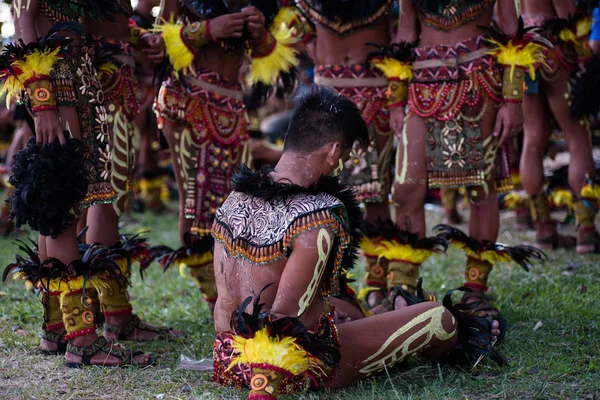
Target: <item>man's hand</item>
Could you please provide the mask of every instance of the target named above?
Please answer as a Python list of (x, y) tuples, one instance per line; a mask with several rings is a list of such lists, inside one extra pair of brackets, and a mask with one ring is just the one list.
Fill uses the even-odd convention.
[(245, 23), (245, 14), (241, 11), (240, 13), (226, 14), (210, 20), (210, 34), (215, 40), (229, 38), (237, 38), (242, 37)]
[(158, 34), (146, 33), (141, 36), (140, 40), (140, 44), (141, 52), (147, 56), (149, 60), (156, 64), (160, 63), (164, 60), (165, 54), (165, 46), (164, 41), (161, 35)]
[(242, 8), (242, 13), (244, 14), (246, 26), (253, 40), (257, 41), (263, 39), (265, 32), (265, 18), (259, 9), (253, 6)]
[(61, 145), (66, 145), (66, 140), (64, 136), (60, 121), (59, 120), (57, 111), (53, 110), (46, 110), (37, 112), (36, 112), (34, 117), (36, 136), (36, 141), (37, 145), (52, 144), (57, 138)]
[(393, 131), (398, 138), (400, 137), (402, 132), (405, 115), (405, 106), (396, 107), (391, 109), (390, 114), (390, 126)]
[(496, 137), (500, 137), (499, 146), (506, 144), (510, 139), (522, 131), (524, 119), (522, 105), (514, 103), (504, 103), (500, 108), (496, 117), (496, 122), (493, 134)]

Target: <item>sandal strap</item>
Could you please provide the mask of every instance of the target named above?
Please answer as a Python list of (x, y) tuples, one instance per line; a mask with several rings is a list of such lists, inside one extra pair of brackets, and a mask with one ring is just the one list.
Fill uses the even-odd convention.
[(64, 338), (64, 332), (63, 334), (59, 334), (49, 331), (46, 330), (42, 330), (42, 334), (41, 338), (50, 342), (55, 343), (62, 343), (66, 342)]
[(104, 326), (105, 331), (113, 333), (118, 339), (123, 340), (127, 338), (139, 325), (141, 322), (140, 318), (137, 315), (133, 314), (131, 319), (126, 325), (122, 326), (105, 323)]
[(70, 341), (67, 345), (67, 352), (77, 355), (82, 357), (82, 364), (86, 365), (90, 365), (92, 357), (99, 352), (103, 352), (115, 357), (119, 358), (121, 362), (132, 360), (133, 354), (131, 351), (117, 349), (103, 337), (99, 337), (95, 342), (88, 346), (74, 346)]
[(113, 333), (120, 340), (126, 340), (134, 331), (136, 329), (147, 331), (159, 334), (166, 334), (170, 332), (170, 328), (166, 327), (157, 327), (149, 325), (141, 321), (141, 319), (135, 314), (133, 314), (131, 319), (125, 326), (121, 326), (105, 323), (104, 327), (106, 331)]

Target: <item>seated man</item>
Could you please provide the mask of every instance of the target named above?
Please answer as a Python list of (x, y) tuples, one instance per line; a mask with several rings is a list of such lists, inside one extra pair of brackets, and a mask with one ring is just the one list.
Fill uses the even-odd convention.
[[(252, 172), (244, 166), (233, 179), (233, 192), (217, 212), (212, 231), (215, 239), (215, 275), (219, 295), (215, 308), (214, 381), (227, 385), (251, 388), (249, 399), (275, 399), (280, 394), (291, 393), (312, 387), (343, 387), (376, 373), (418, 352), (428, 357), (443, 357), (457, 342), (462, 322), (471, 317), (433, 302), (419, 302), (415, 296), (407, 295), (410, 306), (364, 319), (357, 307), (338, 298), (346, 295), (345, 271), (353, 266), (363, 227), (362, 213), (349, 188), (342, 185), (337, 178), (356, 140), (365, 148), (369, 142), (368, 132), (359, 110), (351, 101), (322, 86), (316, 86), (297, 101), (285, 139), (283, 156), (272, 171)], [(479, 318), (479, 337), (471, 335), (469, 345), (479, 344), (478, 350), (491, 351), (499, 363), (507, 362), (489, 344), (499, 332), (491, 329), (491, 321)], [(338, 324), (340, 318), (351, 322)], [(467, 335), (461, 332), (460, 341)], [(451, 306), (448, 298), (444, 303)]]

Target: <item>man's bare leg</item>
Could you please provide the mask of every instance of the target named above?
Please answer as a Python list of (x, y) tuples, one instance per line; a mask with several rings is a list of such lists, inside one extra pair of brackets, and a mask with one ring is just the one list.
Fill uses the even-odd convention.
[[(426, 356), (433, 359), (441, 357), (453, 347), (457, 339), (455, 320), (451, 313), (437, 303), (426, 302), (364, 319), (349, 322), (337, 325), (340, 341), (341, 361), (335, 376), (332, 380), (326, 382), (326, 386), (332, 388), (346, 387), (370, 375), (383, 372), (385, 367), (392, 367), (392, 354), (396, 355), (394, 361), (399, 362), (408, 356), (417, 352), (421, 352)], [(430, 313), (433, 317), (429, 317), (418, 323), (418, 318), (426, 313)], [(395, 334), (399, 336), (386, 345), (383, 344)], [(430, 338), (426, 335), (433, 331), (438, 333)], [(425, 332), (418, 332), (424, 328)]]
[[(587, 127), (571, 116), (565, 95), (568, 91), (569, 72), (562, 69), (557, 80), (544, 86), (550, 108), (564, 134), (570, 154), (569, 175), (569, 185), (578, 200), (587, 177), (595, 178), (595, 171), (591, 148), (590, 133)], [(598, 234), (593, 223), (589, 227), (579, 226), (577, 233), (577, 252), (582, 253), (593, 252), (599, 243)], [(584, 211), (589, 212), (592, 222), (597, 212), (585, 209), (580, 200), (576, 202), (576, 207), (583, 206)]]
[(551, 129), (550, 123), (551, 111), (543, 93), (536, 94), (525, 94), (523, 103), (524, 117), (524, 136), (523, 151), (521, 155), (521, 181), (526, 192), (531, 199), (532, 216), (536, 227), (536, 241), (541, 248), (546, 249), (561, 247), (573, 247), (575, 243), (574, 238), (558, 235), (555, 224), (550, 217), (550, 206), (546, 195), (543, 190), (544, 181), (543, 164), (543, 158), (546, 150)]
[(184, 234), (190, 231), (193, 224), (193, 220), (185, 218), (185, 201), (186, 193), (184, 189), (184, 180), (178, 155), (175, 149), (180, 147), (178, 135), (181, 135), (184, 130), (183, 126), (173, 126), (165, 124), (163, 128), (163, 132), (166, 140), (168, 142), (171, 153), (172, 163), (176, 180), (179, 196), (179, 229), (180, 243), (184, 245)]

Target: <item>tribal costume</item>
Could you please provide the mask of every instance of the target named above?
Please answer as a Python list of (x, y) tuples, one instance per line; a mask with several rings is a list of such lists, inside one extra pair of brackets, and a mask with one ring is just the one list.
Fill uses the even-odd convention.
[[(332, 87), (359, 107), (370, 131), (371, 143), (368, 149), (362, 150), (357, 146), (353, 148), (350, 158), (347, 162), (343, 174), (343, 179), (352, 185), (359, 201), (381, 203), (387, 203), (390, 186), (390, 176), (393, 148), (393, 135), (389, 123), (388, 101), (385, 95), (387, 88), (387, 81), (382, 73), (367, 63), (350, 65), (315, 65), (315, 83)], [(365, 29), (382, 22), (387, 17), (391, 2), (387, 0), (354, 1), (348, 2), (310, 0), (296, 0), (297, 7), (312, 24), (317, 25), (340, 37)], [(312, 28), (303, 28), (305, 35), (312, 34)], [(364, 43), (357, 43), (359, 47)]]
[[(320, 254), (313, 278), (298, 304), (298, 317), (275, 318), (260, 302), (260, 294), (254, 301), (252, 315), (244, 312), (253, 300), (248, 296), (231, 315), (231, 331), (217, 332), (213, 350), (214, 369), (213, 381), (225, 385), (251, 389), (248, 399), (277, 399), (279, 395), (324, 387), (341, 371), (338, 367), (344, 349), (338, 334), (339, 325), (334, 322), (328, 298), (340, 293), (340, 280), (345, 270), (353, 266), (361, 235), (362, 213), (349, 188), (342, 185), (335, 178), (321, 177), (318, 182), (306, 188), (291, 184), (273, 182), (267, 170), (252, 172), (245, 168), (239, 174), (234, 176), (233, 191), (218, 212), (212, 229), (217, 245), (216, 251), (229, 263), (238, 258), (237, 268), (259, 268), (263, 265), (282, 263), (293, 253), (294, 242), (298, 236), (312, 230), (319, 230), (316, 252)], [(451, 304), (448, 298), (443, 303), (447, 309), (438, 305), (405, 323), (393, 322), (394, 315), (387, 314), (390, 318), (390, 324), (400, 326), (394, 334), (382, 340), (382, 348), (364, 360), (360, 371), (361, 377), (378, 373), (424, 348), (433, 339), (443, 341), (453, 337), (460, 329), (458, 353), (489, 355), (502, 366), (507, 362), (490, 344), (489, 321), (472, 315), (469, 310)], [(316, 295), (322, 297), (324, 306), (319, 322), (310, 330), (297, 319), (310, 307)], [(410, 336), (396, 348), (391, 345), (398, 336), (424, 322), (422, 329)], [(449, 311), (458, 321), (458, 327), (452, 326), (450, 331), (441, 322), (441, 317)], [(413, 345), (420, 337), (425, 339), (422, 344)], [(406, 295), (405, 291), (398, 287), (398, 295)]]
[[(209, 303), (214, 304), (216, 297), (212, 267), (212, 242), (210, 231), (217, 208), (221, 206), (231, 191), (231, 178), (237, 166), (250, 165), (251, 159), (248, 147), (248, 127), (241, 86), (238, 82), (231, 81), (216, 72), (200, 67), (197, 56), (202, 53), (204, 47), (219, 48), (225, 54), (250, 54), (251, 71), (247, 81), (262, 95), (281, 82), (289, 82), (293, 67), (297, 64), (296, 53), (290, 46), (297, 41), (286, 24), (279, 24), (281, 15), (277, 14), (278, 7), (273, 0), (256, 5), (265, 16), (265, 37), (257, 42), (247, 37), (216, 40), (210, 35), (210, 23), (212, 19), (231, 12), (223, 1), (184, 1), (178, 23), (166, 22), (155, 27), (155, 31), (163, 33), (170, 64), (170, 76), (163, 82), (155, 104), (159, 127), (169, 125), (182, 129), (174, 134), (177, 145), (171, 151), (180, 173), (178, 179), (182, 179), (183, 193), (178, 194), (185, 200), (181, 212), (186, 219), (193, 220), (191, 232), (195, 237), (193, 243), (183, 243), (184, 248), (163, 256), (162, 262), (166, 267), (175, 262), (189, 267), (196, 283)], [(198, 265), (199, 260), (188, 258), (192, 254), (203, 253), (208, 250), (207, 257)]]
[[(491, 136), (484, 140), (479, 126), (481, 118), (488, 108), (495, 107), (502, 101), (502, 68), (489, 53), (490, 49), (486, 45), (485, 37), (481, 36), (452, 45), (414, 48), (413, 78), (408, 89), (409, 112), (416, 114), (425, 120), (428, 132), (426, 152), (429, 188), (452, 188), (470, 186), (485, 186), (492, 179), (497, 179), (497, 188), (503, 191), (510, 188), (508, 159), (505, 152), (498, 148), (497, 141)], [(399, 181), (405, 180), (406, 167), (398, 164), (397, 177)], [(409, 154), (404, 160), (405, 164), (410, 158)]]
[[(240, 173), (234, 177), (233, 191), (217, 213), (212, 231), (215, 239), (229, 256), (243, 259), (248, 266), (278, 263), (290, 256), (295, 238), (302, 233), (312, 230), (330, 229), (336, 234), (332, 241), (327, 234), (323, 236), (328, 257), (318, 266), (320, 273), (315, 277), (324, 279), (322, 285), (318, 280), (311, 283), (303, 299), (300, 314), (306, 310), (315, 295), (320, 296), (326, 301), (320, 323), (307, 333), (322, 341), (324, 346), (335, 352), (338, 346), (337, 331), (333, 322), (332, 311), (327, 299), (330, 295), (340, 296), (345, 289), (344, 271), (353, 265), (362, 226), (362, 214), (349, 189), (340, 185), (337, 179), (323, 177), (314, 185), (308, 188), (272, 182), (268, 170), (253, 172), (243, 167)], [(226, 385), (251, 388), (256, 391), (256, 368), (246, 363), (235, 365), (238, 360), (235, 356), (239, 351), (239, 335), (246, 335), (236, 320), (250, 302), (246, 301), (239, 307), (238, 317), (232, 316), (232, 332), (218, 332), (214, 346), (214, 381)], [(315, 358), (318, 368), (284, 374), (285, 380), (279, 385), (279, 393), (294, 393), (316, 385), (331, 376), (339, 356), (323, 364)], [(254, 317), (258, 316), (261, 307), (255, 302)], [(268, 368), (269, 361), (265, 361), (268, 370), (278, 374), (277, 368)], [(269, 316), (267, 324), (282, 324), (277, 320), (273, 322)], [(268, 334), (281, 334), (276, 331)], [(304, 377), (298, 372), (305, 372)], [(283, 332), (282, 337), (289, 336)]]
[[(131, 179), (135, 162), (135, 149), (133, 143), (134, 133), (133, 122), (139, 111), (139, 104), (136, 97), (137, 85), (137, 80), (134, 74), (135, 63), (133, 46), (128, 43), (94, 35), (90, 37), (94, 44), (97, 55), (96, 60), (96, 68), (98, 72), (98, 78), (104, 94), (104, 106), (107, 113), (107, 122), (109, 126), (109, 141), (99, 148), (98, 166), (102, 172), (96, 178), (96, 186), (99, 190), (98, 196), (102, 197), (109, 193), (114, 193), (112, 199), (118, 216), (123, 210), (123, 202), (118, 200), (131, 193), (132, 189)], [(103, 56), (103, 52), (109, 53)]]

